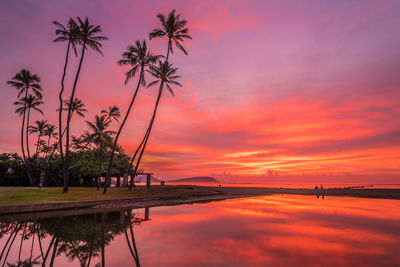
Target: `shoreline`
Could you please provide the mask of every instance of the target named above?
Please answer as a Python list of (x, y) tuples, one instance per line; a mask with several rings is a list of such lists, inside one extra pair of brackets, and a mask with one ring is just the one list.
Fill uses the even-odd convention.
[[(0, 205), (0, 215), (13, 214), (46, 212), (51, 211), (90, 209), (98, 210), (99, 209), (137, 208), (189, 204), (223, 200), (237, 198), (263, 196), (278, 194), (285, 195), (297, 195), (332, 196), (385, 199), (400, 199), (400, 189), (326, 189), (322, 190), (308, 189), (282, 188), (241, 187), (217, 187), (191, 186), (190, 185), (178, 187), (171, 187), (167, 190), (186, 190), (184, 194), (172, 194), (163, 196), (151, 195), (136, 197), (73, 201), (61, 201), (46, 203)], [(156, 187), (159, 190), (163, 191), (164, 188)], [(146, 189), (139, 188), (140, 190), (145, 191)], [(191, 191), (197, 191), (192, 193)]]

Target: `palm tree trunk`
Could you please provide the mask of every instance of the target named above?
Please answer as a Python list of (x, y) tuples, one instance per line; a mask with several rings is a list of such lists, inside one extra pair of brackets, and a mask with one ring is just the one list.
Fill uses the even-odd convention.
[(61, 135), (62, 127), (62, 117), (63, 103), (63, 99), (62, 97), (64, 89), (64, 82), (66, 74), (66, 71), (68, 63), (70, 47), (71, 43), (69, 41), (68, 43), (65, 62), (62, 79), (61, 82), (61, 89), (59, 95), (59, 141), (60, 155), (62, 160), (63, 172), (64, 181), (66, 176), (65, 160), (63, 151), (62, 138), (62, 133)]
[(105, 246), (104, 241), (105, 243), (104, 238), (104, 213), (102, 213), (101, 222), (101, 251), (102, 263), (102, 267), (105, 267), (105, 248), (104, 248)]
[(66, 142), (65, 169), (64, 184), (63, 193), (68, 193), (69, 179), (69, 142), (70, 128), (70, 124), (71, 110), (74, 97), (77, 83), (79, 76), (84, 56), (85, 52), (85, 44), (86, 46), (85, 42), (82, 47), (81, 57), (75, 79), (69, 105), (68, 108), (68, 112), (66, 130)]
[(168, 47), (167, 54), (165, 62), (169, 62), (168, 61), (170, 50), (172, 45), (171, 38), (169, 38), (168, 43)]
[(24, 228), (21, 238), (20, 247), (18, 257), (18, 266), (20, 266), (20, 259), (22, 248), (22, 246), (24, 239), (25, 232), (26, 228)]
[(32, 241), (30, 255), (29, 262), (30, 266), (32, 261), (32, 256), (34, 244), (35, 236), (36, 235), (32, 234)]
[(137, 249), (135, 240), (133, 231), (132, 226), (132, 224), (130, 224), (130, 231), (131, 235), (132, 243), (136, 257), (135, 258), (134, 257), (135, 261), (137, 267), (140, 267), (139, 257)]
[(41, 255), (43, 260), (44, 260), (44, 256), (42, 244), (40, 238), (40, 231), (38, 226), (36, 227), (37, 231), (37, 234), (39, 246)]
[(37, 158), (38, 156), (38, 149), (41, 136), (39, 133), (38, 138), (36, 146), (36, 149), (35, 154)]
[(6, 262), (11, 248), (14, 242), (19, 230), (20, 230), (21, 226), (20, 225), (17, 231), (16, 231), (12, 240), (10, 244), (4, 259), (2, 267), (3, 266), (4, 266)]
[[(122, 122), (115, 138), (114, 141), (108, 166), (107, 171), (106, 178), (107, 182), (109, 179), (111, 182), (111, 168), (114, 155), (118, 139), (121, 132), (129, 115), (130, 111), (132, 107), (136, 97), (142, 80), (143, 68), (142, 66), (141, 70), (140, 75), (136, 89), (133, 97), (127, 111), (125, 116)], [(105, 194), (107, 190), (105, 186), (104, 192)]]
[(152, 128), (154, 122), (161, 97), (163, 89), (163, 82), (161, 82), (159, 91), (156, 103), (151, 121), (149, 125), (148, 130), (145, 137), (144, 143), (135, 168), (133, 175), (135, 176), (137, 172), (138, 168), (140, 164), (141, 159), (147, 144)]
[(53, 250), (51, 259), (50, 264), (49, 266), (52, 267), (54, 263), (54, 261), (56, 254), (58, 246), (59, 239), (58, 238), (57, 236), (55, 241)]
[[(101, 180), (102, 169), (103, 155), (103, 146), (102, 141), (100, 136), (100, 143), (99, 160), (98, 177), (98, 183), (97, 188), (99, 191), (99, 184)], [(104, 186), (105, 190), (107, 186), (107, 181), (105, 178)]]
[(14, 234), (15, 233), (19, 231), (19, 225), (17, 224), (14, 229), (9, 236), (6, 243), (3, 248), (0, 256), (0, 262), (2, 258), (6, 248), (9, 242)]
[[(136, 158), (137, 155), (142, 147), (144, 143), (147, 138), (147, 136), (149, 131), (147, 128), (145, 135), (140, 144), (136, 150), (134, 155), (131, 160), (130, 163), (127, 173), (130, 174), (131, 170), (133, 166), (133, 163)], [(136, 174), (134, 176), (132, 173), (131, 178), (131, 182), (129, 188), (130, 191), (133, 188), (131, 187), (136, 187), (134, 183), (134, 179)]]
[[(33, 181), (29, 167), (26, 157), (25, 153), (24, 144), (24, 131), (26, 112), (26, 102), (25, 100), (24, 108), (22, 123), (21, 132), (21, 148), (24, 162), (30, 185), (33, 186)], [(26, 89), (25, 99), (27, 98), (28, 89), (27, 91)]]
[(45, 255), (43, 259), (42, 266), (45, 266), (45, 264), (47, 260), (49, 253), (54, 242), (56, 238), (57, 237), (53, 236), (47, 250)]
[(29, 133), (28, 128), (29, 130), (30, 113), (30, 108), (28, 108), (27, 120), (26, 131), (26, 146), (28, 158), (28, 168), (29, 168), (32, 179), (32, 186), (34, 186), (35, 182), (33, 179), (33, 174), (31, 162), (31, 158), (29, 146)]

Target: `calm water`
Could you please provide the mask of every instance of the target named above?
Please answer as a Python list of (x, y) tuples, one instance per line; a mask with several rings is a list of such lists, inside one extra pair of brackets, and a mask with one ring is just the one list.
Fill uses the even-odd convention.
[(400, 201), (337, 197), (316, 198), (312, 196), (275, 195), (271, 196), (229, 200), (202, 204), (186, 205), (133, 210), (117, 210), (110, 212), (85, 214), (69, 216), (83, 211), (73, 211), (38, 214), (31, 218), (0, 217), (1, 238), (0, 245), (2, 252), (0, 266), (4, 261), (17, 267), (18, 260), (27, 262), (31, 261), (42, 262), (45, 257), (47, 266), (66, 266), (100, 266), (104, 261), (104, 266), (278, 266), (400, 266)]

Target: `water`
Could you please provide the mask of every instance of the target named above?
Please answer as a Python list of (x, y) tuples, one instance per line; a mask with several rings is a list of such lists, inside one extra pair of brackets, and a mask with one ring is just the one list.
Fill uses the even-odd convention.
[[(20, 250), (20, 261), (28, 262), (30, 258), (42, 263), (41, 246), (44, 257), (47, 251), (46, 267), (53, 260), (53, 266), (89, 266), (100, 266), (103, 261), (105, 266), (209, 266), (400, 266), (400, 200), (369, 199), (342, 197), (327, 197), (323, 199), (312, 196), (282, 195), (271, 196), (246, 198), (190, 205), (172, 206), (133, 210), (128, 209), (98, 212), (98, 210), (79, 211), (67, 211), (30, 215), (6, 216), (0, 217), (0, 250), (5, 247), (0, 264), (2, 265), (8, 251), (6, 263), (17, 265)], [(9, 244), (5, 245), (11, 234)], [(40, 245), (38, 241), (38, 232), (40, 237)], [(22, 233), (24, 238), (21, 246)]]

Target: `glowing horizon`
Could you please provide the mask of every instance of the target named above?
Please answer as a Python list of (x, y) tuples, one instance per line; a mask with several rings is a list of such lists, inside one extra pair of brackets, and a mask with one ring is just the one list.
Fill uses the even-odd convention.
[[(65, 23), (70, 16), (88, 17), (95, 24), (100, 24), (109, 40), (103, 42), (104, 57), (91, 51), (87, 52), (77, 90), (77, 97), (83, 101), (89, 111), (85, 119), (74, 118), (71, 127), (75, 135), (86, 129), (85, 120), (90, 120), (107, 106), (115, 104), (125, 113), (134, 90), (136, 79), (124, 86), (124, 74), (127, 69), (116, 64), (128, 45), (138, 40), (148, 39), (148, 33), (159, 25), (156, 13), (166, 14), (173, 8), (187, 21), (193, 41), (184, 41), (189, 57), (175, 49), (170, 58), (171, 63), (178, 68), (183, 88), (174, 88), (175, 97), (164, 93), (149, 144), (144, 154), (143, 168), (153, 171), (156, 177), (177, 178), (183, 177), (217, 175), (233, 182), (243, 177), (331, 175), (333, 183), (337, 176), (370, 176), (375, 181), (399, 181), (400, 171), (400, 42), (400, 1), (333, 2), (307, 1), (292, 3), (269, 1), (153, 1), (149, 2), (117, 1), (112, 4), (108, 1), (89, 2), (73, 0), (65, 2), (43, 1), (5, 1), (0, 3), (2, 41), (0, 75), (2, 86), (0, 112), (0, 152), (20, 152), (19, 141), (20, 119), (14, 112), (13, 102), (17, 100), (16, 90), (6, 85), (6, 81), (23, 67), (42, 77), (45, 119), (57, 125), (57, 98), (65, 53), (65, 44), (51, 43), (55, 36), (52, 21), (56, 20)], [(119, 142), (128, 154), (132, 154), (144, 133), (156, 98), (156, 89), (142, 88)], [(167, 48), (164, 40), (151, 40), (150, 45), (152, 52), (164, 54)], [(67, 78), (67, 89), (70, 91), (77, 61), (74, 57)], [(44, 117), (34, 114), (31, 121)]]

